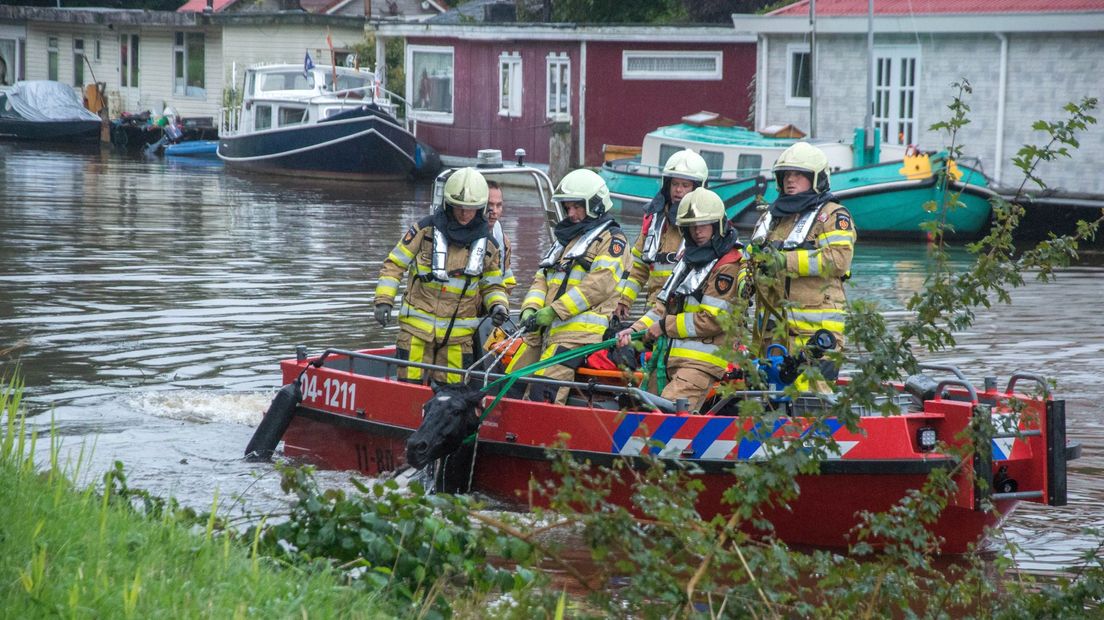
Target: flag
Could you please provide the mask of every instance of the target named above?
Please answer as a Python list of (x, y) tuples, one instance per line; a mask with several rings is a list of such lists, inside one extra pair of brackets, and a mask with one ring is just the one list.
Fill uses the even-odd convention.
[(304, 64), (304, 75), (309, 77), (309, 72), (315, 66), (311, 57), (308, 50), (305, 55)]

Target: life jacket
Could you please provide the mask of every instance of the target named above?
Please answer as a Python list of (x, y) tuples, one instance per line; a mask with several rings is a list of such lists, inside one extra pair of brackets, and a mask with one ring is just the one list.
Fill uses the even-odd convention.
[[(616, 222), (611, 219), (595, 227), (583, 235), (572, 247), (570, 251), (565, 252), (565, 247), (557, 240), (544, 256), (539, 264), (542, 269), (555, 268), (560, 271), (570, 271), (572, 264), (585, 256), (590, 245), (607, 229)], [(584, 268), (589, 270), (590, 264), (584, 264)]]
[[(828, 202), (825, 202), (815, 208), (803, 212), (796, 222), (794, 227), (781, 245), (781, 250), (792, 250), (800, 247), (805, 244), (808, 235), (816, 219), (820, 212)], [(753, 243), (761, 244), (765, 242), (773, 221), (773, 216), (768, 210), (760, 219), (753, 232), (751, 239)]]
[(450, 274), (447, 269), (448, 240), (444, 232), (434, 227), (431, 267), (428, 279), (440, 282), (447, 282), (451, 275), (463, 275), (471, 277), (478, 277), (482, 275), (486, 253), (487, 237), (481, 237), (475, 240), (470, 244), (468, 261), (464, 269), (459, 274)]
[(742, 255), (739, 248), (734, 248), (723, 256), (696, 267), (691, 266), (686, 260), (680, 260), (672, 274), (657, 295), (657, 300), (664, 304), (670, 311), (679, 305), (687, 297), (692, 295), (700, 297), (705, 281), (714, 268), (721, 265), (738, 262)]
[[(681, 241), (678, 250), (668, 255), (669, 260), (660, 260), (659, 250), (663, 234), (668, 222), (662, 211), (658, 213), (650, 213), (646, 215), (642, 224), (641, 233), (644, 237), (643, 248), (641, 254), (643, 262), (650, 265), (658, 261), (665, 263), (675, 263), (685, 247), (685, 240)], [(652, 226), (656, 219), (656, 215), (660, 215), (658, 225)]]

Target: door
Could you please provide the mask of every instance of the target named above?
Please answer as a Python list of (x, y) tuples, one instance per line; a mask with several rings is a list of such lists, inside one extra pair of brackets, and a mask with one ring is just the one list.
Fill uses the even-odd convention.
[(891, 47), (875, 49), (875, 83), (873, 125), (881, 131), (882, 142), (901, 145), (915, 144), (918, 139), (916, 102), (919, 76), (919, 48), (911, 47)]

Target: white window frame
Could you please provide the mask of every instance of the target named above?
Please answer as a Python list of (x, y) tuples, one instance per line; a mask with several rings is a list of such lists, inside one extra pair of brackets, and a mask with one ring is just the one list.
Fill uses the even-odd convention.
[(519, 52), (503, 52), (499, 58), (499, 106), (498, 115), (503, 117), (518, 118), (522, 117), (523, 101), (522, 60)]
[(7, 72), (5, 76), (8, 85), (14, 84), (17, 81), (24, 79), (21, 69), (25, 61), (23, 57), (25, 50), (25, 39), (15, 36), (10, 36), (4, 32), (0, 32), (0, 41), (8, 42), (12, 45), (13, 55), (8, 60)]
[[(809, 43), (793, 43), (786, 46), (786, 81), (784, 86), (785, 90), (785, 105), (793, 107), (810, 107), (811, 103), (811, 97), (799, 97), (794, 95), (795, 86), (795, 82), (798, 76), (794, 75), (794, 57), (801, 54), (810, 54), (811, 49)], [(810, 90), (813, 85), (810, 79)]]
[[(119, 33), (119, 81), (121, 89), (139, 89), (140, 72), (140, 34), (133, 32)], [(122, 56), (124, 46), (126, 50), (127, 58), (124, 64)]]
[(86, 84), (85, 76), (85, 71), (86, 67), (84, 58), (86, 53), (85, 38), (76, 37), (72, 39), (73, 59), (73, 86), (82, 88)]
[[(553, 52), (546, 57), (546, 92), (545, 101), (547, 118), (556, 121), (571, 121), (571, 65), (570, 58), (566, 52)], [(561, 107), (560, 101), (564, 102)], [(558, 79), (562, 76), (562, 80)]]
[[(921, 49), (917, 46), (886, 46), (874, 48), (875, 66), (875, 99), (872, 103), (874, 127), (881, 130), (881, 142), (888, 144), (916, 144), (920, 138), (919, 95), (921, 72)], [(910, 84), (902, 83), (904, 69), (910, 69), (914, 82)]]
[[(723, 51), (719, 50), (681, 51), (655, 50), (622, 50), (622, 80), (687, 80), (706, 81), (723, 79)], [(634, 70), (629, 67), (631, 59), (642, 58), (677, 59), (695, 57), (708, 58), (714, 60), (714, 69), (710, 71), (690, 71), (680, 70), (674, 71)]]
[[(173, 36), (172, 56), (173, 60), (172, 72), (173, 94), (195, 99), (206, 99), (207, 88), (206, 83), (207, 69), (205, 65), (207, 40), (204, 31), (174, 31)], [(202, 36), (203, 45), (203, 85), (197, 88), (201, 89), (203, 94), (187, 94), (189, 89), (187, 68), (189, 63), (188, 52), (188, 37), (197, 35)], [(178, 53), (182, 60), (184, 69), (183, 74), (184, 85), (180, 87), (176, 84), (177, 64)], [(176, 40), (177, 33), (182, 35), (182, 43), (177, 45)]]
[[(57, 82), (60, 76), (60, 52), (59, 37), (50, 35), (47, 39), (47, 79)], [(53, 74), (50, 72), (51, 56), (53, 60), (54, 68)]]
[[(405, 91), (406, 99), (409, 103), (407, 117), (415, 120), (431, 122), (441, 124), (452, 124), (454, 120), (456, 75), (456, 56), (454, 46), (407, 45), (405, 55), (406, 78)], [(416, 52), (429, 53), (448, 53), (452, 59), (452, 82), (450, 90), (451, 103), (450, 108), (453, 112), (444, 112), (419, 110), (414, 107), (415, 99), (414, 86), (418, 77), (414, 76), (413, 57)]]

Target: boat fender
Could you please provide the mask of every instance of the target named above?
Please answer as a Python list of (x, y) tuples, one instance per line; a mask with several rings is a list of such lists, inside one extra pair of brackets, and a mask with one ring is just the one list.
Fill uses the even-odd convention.
[(302, 393), (298, 380), (284, 386), (278, 391), (246, 448), (245, 455), (247, 461), (266, 461), (270, 460), (274, 450), (286, 431), (293, 417), (298, 404), (302, 401)]

